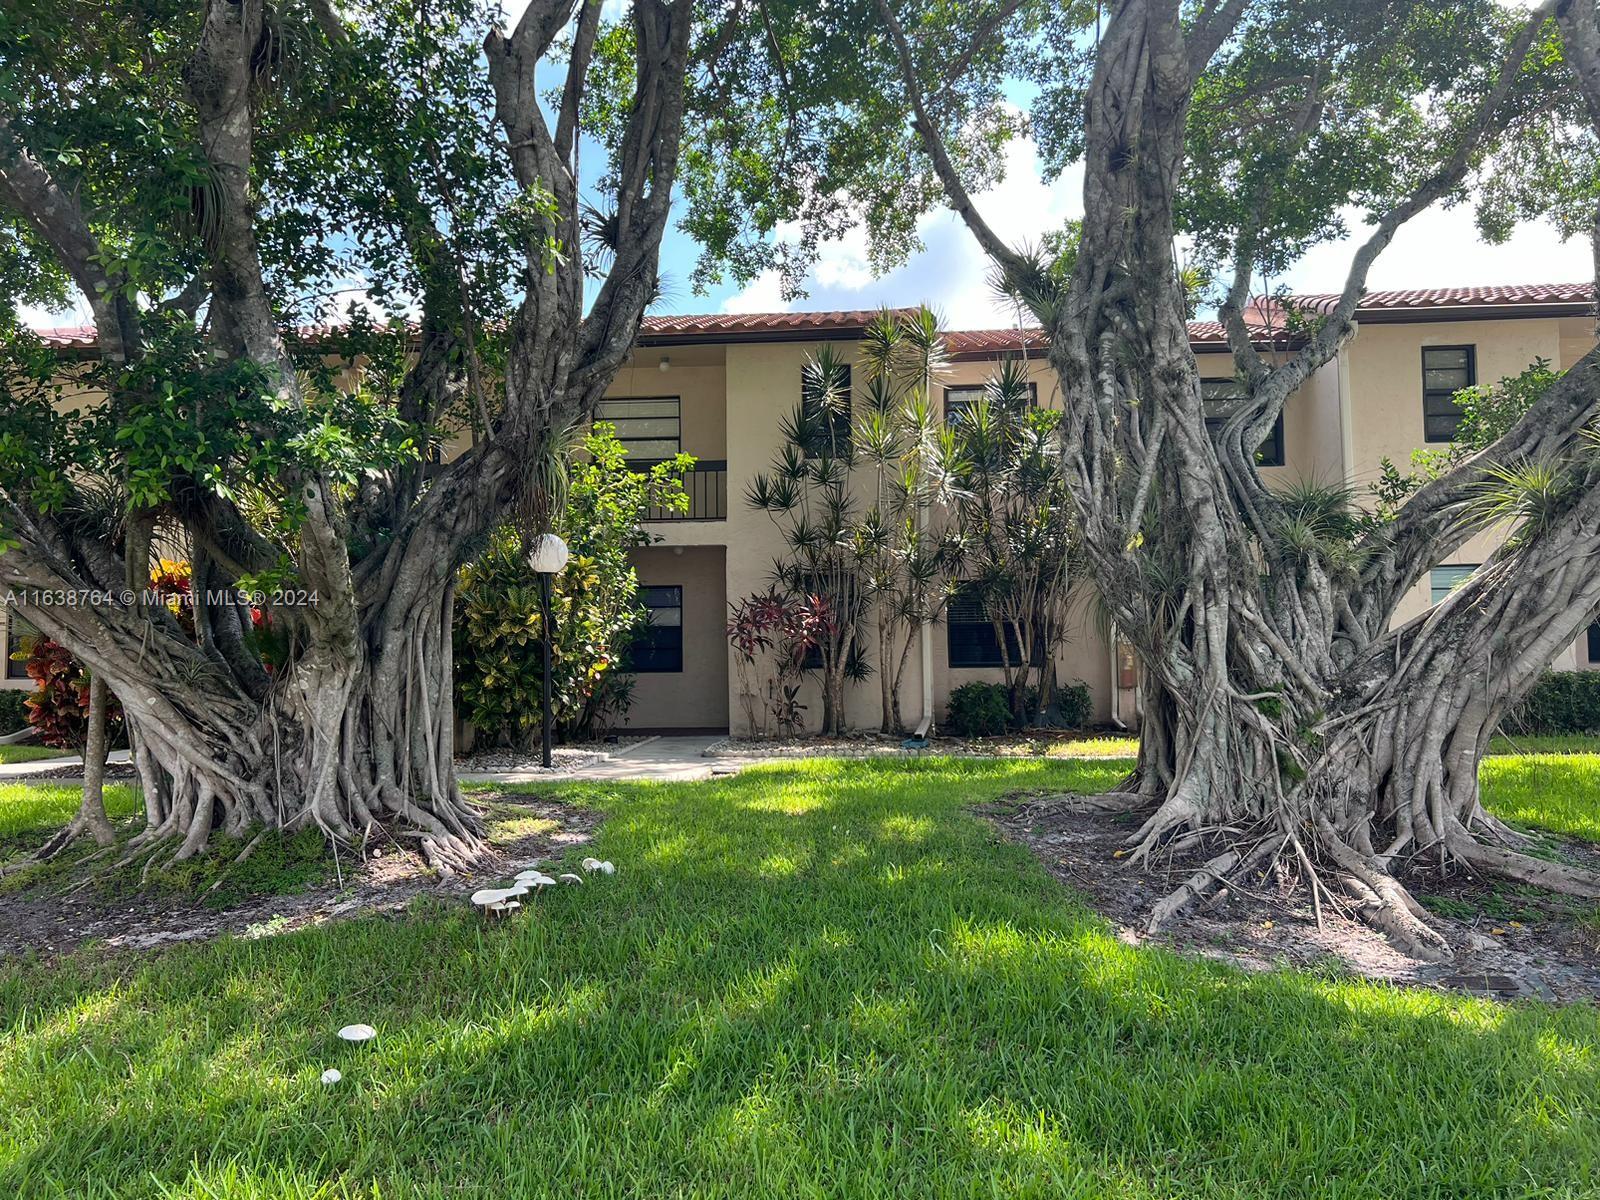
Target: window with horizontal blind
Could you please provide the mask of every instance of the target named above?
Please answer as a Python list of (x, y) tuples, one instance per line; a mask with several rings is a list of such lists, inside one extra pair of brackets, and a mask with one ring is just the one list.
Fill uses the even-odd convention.
[(805, 427), (802, 448), (807, 458), (832, 457), (843, 459), (850, 455), (852, 420), (852, 371), (849, 364), (838, 364), (831, 386), (834, 393), (832, 405), (825, 403), (827, 391), (809, 368), (802, 372), (801, 393), (802, 413)]
[(682, 624), (683, 588), (678, 585), (649, 585), (638, 588), (639, 599), (647, 611), (647, 622), (634, 641), (630, 653), (630, 667), (636, 673), (677, 673), (683, 671), (683, 633)]
[(1475, 345), (1424, 347), (1422, 353), (1424, 433), (1426, 442), (1451, 442), (1457, 434), (1463, 413), (1455, 398), (1456, 393), (1476, 384)]
[[(1248, 398), (1242, 385), (1234, 378), (1201, 379), (1202, 400), (1207, 429), (1214, 437), (1234, 406)], [(1283, 415), (1280, 411), (1270, 432), (1257, 449), (1256, 463), (1261, 466), (1283, 466), (1285, 461)]]
[[(983, 398), (986, 388), (981, 385), (962, 386), (944, 388), (944, 411), (946, 424), (953, 424), (961, 419)], [(1029, 406), (1037, 407), (1037, 385), (1031, 381), (1028, 385), (1029, 391)]]
[(616, 437), (627, 452), (629, 458), (636, 462), (651, 462), (674, 458), (681, 450), (681, 401), (679, 397), (626, 397), (601, 400), (595, 418), (614, 425)]
[(5, 677), (11, 679), (24, 679), (29, 678), (26, 668), (26, 657), (31, 654), (35, 642), (40, 635), (40, 631), (28, 621), (13, 610), (6, 613), (7, 623), (4, 649), (6, 654)]
[(1440, 602), (1475, 572), (1480, 564), (1458, 564), (1435, 567), (1430, 572), (1430, 589), (1431, 603), (1436, 604)]
[[(961, 584), (946, 606), (947, 648), (949, 665), (953, 668), (1001, 667), (1005, 664), (994, 624), (976, 584)], [(1020, 660), (1021, 652), (1014, 630), (1008, 625), (1005, 630), (1007, 656), (1014, 665)], [(1035, 666), (1042, 656), (1035, 653)]]

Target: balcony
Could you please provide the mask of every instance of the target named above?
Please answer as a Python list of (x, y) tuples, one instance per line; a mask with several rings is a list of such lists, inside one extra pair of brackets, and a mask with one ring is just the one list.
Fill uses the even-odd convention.
[[(719, 521), (727, 519), (727, 461), (698, 460), (693, 469), (685, 474), (682, 484), (689, 497), (689, 506), (686, 512), (652, 508), (645, 519), (650, 522)], [(655, 464), (639, 463), (642, 468)]]

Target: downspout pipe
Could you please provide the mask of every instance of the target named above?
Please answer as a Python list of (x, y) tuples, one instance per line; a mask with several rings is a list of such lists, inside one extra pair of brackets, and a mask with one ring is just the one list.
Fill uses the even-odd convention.
[(1109, 628), (1108, 645), (1108, 676), (1111, 694), (1110, 713), (1111, 722), (1117, 729), (1126, 730), (1128, 727), (1121, 716), (1120, 689), (1117, 658), (1117, 632), (1114, 625)]

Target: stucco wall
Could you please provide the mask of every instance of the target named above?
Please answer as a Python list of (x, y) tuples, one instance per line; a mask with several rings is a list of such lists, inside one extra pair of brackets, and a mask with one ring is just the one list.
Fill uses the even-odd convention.
[[(1347, 476), (1361, 502), (1368, 502), (1367, 487), (1378, 478), (1384, 456), (1403, 472), (1410, 470), (1414, 450), (1443, 448), (1440, 443), (1426, 443), (1423, 431), (1422, 351), (1426, 346), (1474, 346), (1478, 384), (1491, 384), (1504, 377), (1517, 375), (1541, 356), (1559, 367), (1568, 366), (1594, 345), (1592, 337), (1584, 338), (1582, 321), (1549, 318), (1426, 323), (1362, 324), (1346, 352), (1353, 459)], [(1476, 535), (1436, 566), (1482, 564), (1504, 538), (1499, 530), (1488, 530)], [(1432, 604), (1430, 582), (1427, 576), (1400, 600), (1394, 623), (1401, 624), (1425, 612)], [(1559, 670), (1590, 668), (1585, 639), (1581, 638), (1556, 657), (1551, 666)]]
[(641, 584), (683, 587), (683, 671), (636, 674), (632, 706), (623, 727), (632, 729), (721, 730), (728, 727), (728, 656), (724, 633), (727, 608), (724, 584), (726, 552), (721, 546), (677, 547), (651, 546), (630, 553)]

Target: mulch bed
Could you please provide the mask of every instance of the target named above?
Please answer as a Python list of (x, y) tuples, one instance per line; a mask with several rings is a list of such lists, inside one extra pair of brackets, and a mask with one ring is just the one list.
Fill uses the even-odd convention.
[[(1022, 795), (977, 809), (1007, 838), (1027, 847), (1054, 876), (1073, 887), (1112, 924), (1119, 939), (1131, 944), (1151, 944), (1256, 970), (1295, 967), (1503, 999), (1536, 998), (1554, 1002), (1600, 1001), (1600, 927), (1596, 905), (1462, 873), (1408, 880), (1408, 885), (1456, 951), (1455, 961), (1431, 965), (1406, 956), (1361, 921), (1325, 906), (1320, 929), (1307, 894), (1286, 867), (1252, 881), (1248, 891), (1235, 887), (1192, 906), (1153, 936), (1143, 933), (1150, 909), (1202, 864), (1204, 853), (1133, 867), (1119, 855), (1141, 822), (1139, 815), (1088, 813), (1059, 798)], [(1600, 852), (1585, 843), (1555, 842), (1560, 855), (1590, 868), (1600, 868)]]
[[(111, 897), (97, 895), (91, 887), (71, 889), (83, 876), (76, 870), (0, 895), (0, 959), (31, 953), (53, 958), (93, 939), (111, 948), (144, 950), (227, 935), (266, 936), (372, 913), (398, 913), (421, 895), (463, 900), (480, 887), (501, 883), (526, 866), (544, 865), (591, 838), (603, 815), (536, 796), (477, 790), (470, 799), (491, 809), (490, 850), (471, 872), (441, 879), (413, 852), (386, 839), (375, 839), (359, 863), (343, 852), (337, 873), (324, 884), (293, 895), (268, 896), (222, 911), (204, 905), (202, 896), (156, 894), (140, 889)], [(515, 830), (554, 821), (555, 828), (531, 832), (496, 833), (496, 826)]]

